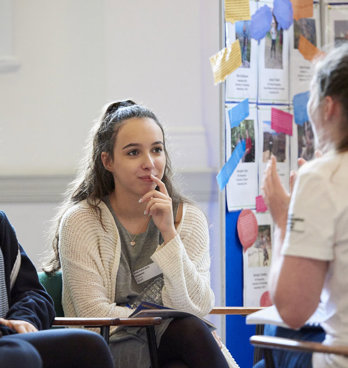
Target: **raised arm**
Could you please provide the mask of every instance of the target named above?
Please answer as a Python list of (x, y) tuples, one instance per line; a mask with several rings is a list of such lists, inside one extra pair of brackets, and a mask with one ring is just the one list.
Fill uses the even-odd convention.
[(165, 306), (181, 309), (199, 316), (203, 316), (209, 313), (214, 304), (214, 295), (210, 285), (210, 272), (209, 237), (208, 228), (205, 216), (199, 209), (192, 205), (188, 204), (184, 204), (183, 217), (177, 230), (178, 234), (170, 241), (157, 249), (152, 258), (159, 266), (162, 270), (164, 277), (164, 286), (162, 294), (163, 302)]

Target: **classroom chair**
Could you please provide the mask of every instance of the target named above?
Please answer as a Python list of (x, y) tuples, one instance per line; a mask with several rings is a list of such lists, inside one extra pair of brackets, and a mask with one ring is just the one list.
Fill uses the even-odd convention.
[[(61, 302), (62, 294), (62, 275), (61, 271), (57, 271), (54, 275), (48, 275), (44, 272), (39, 272), (38, 275), (40, 281), (52, 298), (55, 306), (56, 317), (52, 326), (74, 326), (93, 327), (100, 328), (101, 334), (108, 343), (109, 339), (110, 327), (113, 326), (125, 325), (130, 326), (142, 326), (146, 328), (149, 345), (149, 349), (151, 362), (151, 367), (155, 368), (159, 367), (158, 363), (156, 341), (154, 329), (154, 325), (157, 325), (161, 323), (161, 317), (133, 318), (74, 318), (64, 317), (64, 313)], [(238, 315), (245, 316), (262, 309), (258, 307), (254, 308), (242, 307), (214, 307), (210, 312), (210, 314), (226, 315)], [(254, 362), (261, 359), (261, 353), (259, 349), (255, 349)], [(256, 332), (262, 334), (262, 325), (257, 325)]]
[(307, 352), (312, 353), (316, 352), (320, 353), (335, 354), (342, 355), (348, 357), (348, 346), (331, 346), (316, 342), (296, 340), (285, 338), (269, 336), (260, 335), (250, 336), (250, 343), (255, 346), (264, 349), (265, 364), (267, 368), (274, 368), (274, 364), (271, 352), (274, 349), (289, 350), (301, 352)]
[(156, 340), (154, 326), (160, 324), (162, 319), (159, 317), (133, 318), (90, 318), (68, 317), (64, 317), (64, 313), (61, 302), (62, 294), (62, 274), (60, 270), (53, 275), (48, 275), (44, 272), (39, 272), (38, 274), (40, 282), (45, 288), (48, 293), (53, 299), (56, 313), (56, 318), (54, 319), (53, 326), (66, 327), (79, 326), (91, 328), (99, 328), (101, 334), (108, 344), (109, 340), (110, 328), (112, 326), (125, 326), (142, 327), (146, 328), (151, 365), (151, 368), (159, 368)]

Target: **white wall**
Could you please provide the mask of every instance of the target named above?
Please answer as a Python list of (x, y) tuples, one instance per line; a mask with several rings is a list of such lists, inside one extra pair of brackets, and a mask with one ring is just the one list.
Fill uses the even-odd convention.
[(221, 289), (218, 196), (214, 178), (219, 165), (219, 88), (214, 86), (208, 57), (219, 50), (219, 1), (203, 0), (59, 0), (5, 0), (12, 4), (13, 28), (9, 33), (14, 54), (20, 65), (19, 69), (8, 73), (0, 72), (0, 208), (6, 211), (15, 227), (19, 238), (37, 266), (47, 245), (44, 234), (59, 202), (67, 182), (73, 175), (82, 153), (82, 148), (93, 120), (98, 116), (102, 106), (110, 100), (130, 98), (147, 105), (156, 113), (166, 128), (173, 164), (186, 180), (183, 190), (196, 198), (208, 217), (212, 238), (212, 272), (214, 288), (219, 302)]
[(99, 114), (101, 108), (107, 101), (129, 97), (150, 106), (158, 115), (168, 130), (175, 165), (178, 169), (191, 170), (215, 169), (218, 165), (219, 117), (219, 105), (218, 88), (214, 86), (208, 58), (217, 51), (219, 46), (219, 15), (218, 2), (209, 0), (148, 0), (117, 1), (113, 0), (62, 0), (58, 1), (36, 0), (13, 0), (13, 52), (21, 64), (17, 72), (0, 73), (0, 162), (1, 175), (45, 175), (72, 174), (81, 155), (83, 145), (92, 122)]

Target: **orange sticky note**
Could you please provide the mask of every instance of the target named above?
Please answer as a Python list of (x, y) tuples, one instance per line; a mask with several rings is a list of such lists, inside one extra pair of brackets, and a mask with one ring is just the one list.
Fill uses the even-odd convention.
[(240, 43), (238, 39), (237, 40), (230, 45), (230, 46), (225, 48), (221, 50), (216, 54), (210, 57), (210, 61), (213, 72), (214, 78), (214, 83), (216, 84), (221, 82), (225, 80), (228, 75), (230, 74), (242, 64), (241, 56)]
[(237, 21), (244, 20), (250, 20), (250, 9), (249, 0), (225, 0), (224, 5), (225, 3), (225, 18), (226, 22), (229, 22), (233, 23)]
[(319, 57), (325, 54), (320, 50), (302, 35), (300, 35), (299, 40), (298, 49), (305, 59), (311, 61), (315, 58)]
[(301, 18), (309, 18), (313, 17), (313, 0), (291, 0), (293, 8), (293, 17), (296, 21), (297, 20)]

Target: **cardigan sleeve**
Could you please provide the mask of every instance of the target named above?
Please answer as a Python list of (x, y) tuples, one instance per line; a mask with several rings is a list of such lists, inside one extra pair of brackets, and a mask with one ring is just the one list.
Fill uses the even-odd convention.
[(162, 292), (162, 299), (165, 306), (186, 311), (196, 315), (202, 317), (209, 313), (214, 305), (214, 295), (210, 285), (210, 273), (209, 236), (208, 228), (206, 219), (203, 213), (196, 207), (189, 204), (185, 204), (183, 217), (178, 229), (178, 235), (164, 246), (159, 246), (151, 258), (161, 268), (164, 278), (164, 286)]
[(65, 315), (75, 317), (126, 317), (133, 311), (129, 308), (117, 306), (114, 300), (115, 286), (109, 275), (116, 275), (119, 261), (115, 248), (115, 243), (118, 236), (117, 231), (107, 219), (103, 218), (103, 229), (96, 214), (92, 208), (78, 205), (67, 212), (62, 220), (59, 232), (59, 248), (63, 279), (63, 291), (62, 302)]

